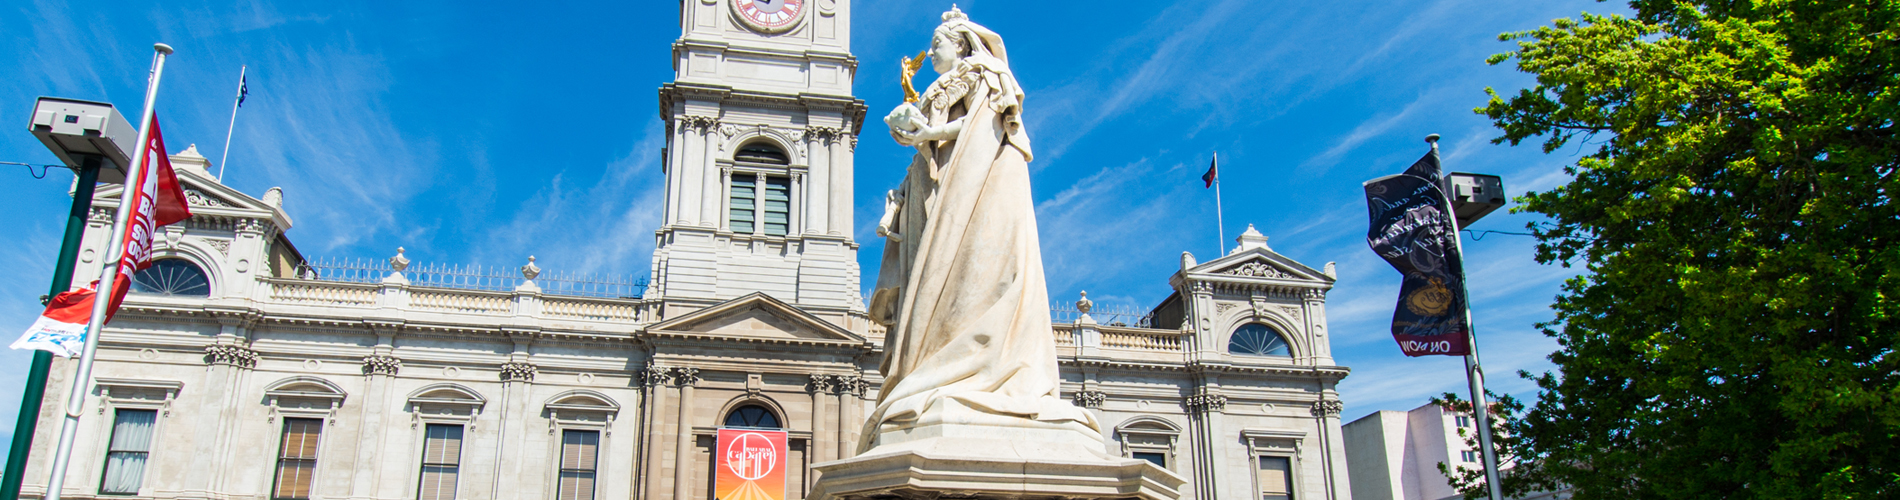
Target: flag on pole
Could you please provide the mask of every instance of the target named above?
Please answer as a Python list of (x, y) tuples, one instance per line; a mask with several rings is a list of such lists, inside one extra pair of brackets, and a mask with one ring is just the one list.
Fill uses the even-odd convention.
[(240, 108), (248, 94), (248, 87), (246, 82), (246, 78), (241, 72), (240, 85), (236, 106)]
[[(134, 196), (131, 206), (134, 210), (129, 216), (113, 295), (106, 314), (108, 323), (116, 312), (130, 287), (132, 275), (138, 271), (150, 267), (152, 262), (153, 240), (157, 228), (184, 220), (191, 216), (185, 196), (167, 156), (156, 116), (154, 116), (145, 163), (139, 189), (125, 189), (120, 196)], [(96, 282), (92, 287), (60, 293), (50, 301), (44, 313), (22, 337), (11, 345), (12, 349), (37, 349), (68, 357), (78, 356), (83, 351), (87, 326), (90, 319), (97, 288)]]
[(1211, 187), (1216, 181), (1218, 177), (1218, 157), (1217, 153), (1214, 157), (1209, 169), (1201, 177), (1204, 183), (1204, 188)]
[(1456, 225), (1448, 201), (1439, 184), (1440, 166), (1438, 154), (1435, 149), (1401, 174), (1374, 179), (1364, 183), (1370, 214), (1369, 246), (1403, 275), (1399, 299), (1391, 325), (1392, 333), (1406, 356), (1443, 355), (1466, 355), (1469, 351), (1466, 294), (1461, 258), (1456, 248)]

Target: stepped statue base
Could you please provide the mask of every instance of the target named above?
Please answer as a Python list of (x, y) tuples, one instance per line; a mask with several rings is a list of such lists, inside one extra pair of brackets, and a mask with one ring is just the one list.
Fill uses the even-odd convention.
[(817, 464), (813, 468), (820, 475), (809, 497), (816, 500), (933, 499), (956, 498), (1011, 500), (1020, 499), (1115, 499), (1176, 500), (1186, 480), (1146, 461), (1108, 455), (1099, 437), (1052, 423), (1011, 424), (947, 400), (942, 419), (879, 434), (878, 446), (854, 458)]

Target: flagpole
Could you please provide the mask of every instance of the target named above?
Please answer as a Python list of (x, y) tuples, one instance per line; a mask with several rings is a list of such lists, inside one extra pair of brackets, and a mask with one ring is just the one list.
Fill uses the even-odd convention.
[(44, 500), (60, 500), (62, 490), (86, 396), (92, 385), (91, 372), (105, 317), (115, 296), (114, 286), (118, 277), (123, 250), (124, 232), (133, 203), (138, 199), (147, 174), (145, 166), (149, 152), (155, 101), (166, 57), (174, 51), (170, 46), (161, 43), (153, 45), (156, 54), (151, 72), (139, 127), (137, 147), (128, 172), (106, 248), (100, 281), (93, 299), (92, 309), (85, 337), (85, 346), (76, 371), (65, 407), (65, 415)]
[(241, 65), (239, 94), (234, 103), (230, 118), (230, 122), (227, 128), (227, 139), (223, 149), (223, 153), (218, 164), (219, 168), (219, 172), (216, 179), (221, 183), (223, 173), (225, 172), (232, 132), (234, 132), (235, 116), (241, 104), (243, 97), (245, 82), (245, 74), (247, 69), (247, 65)]
[(1216, 151), (1213, 155), (1214, 178), (1213, 183), (1216, 191), (1217, 211), (1217, 229), (1219, 237), (1215, 259), (1227, 253), (1225, 248), (1226, 242), (1224, 235), (1224, 219), (1221, 199), (1220, 186), (1220, 174), (1218, 170), (1218, 154)]
[[(1471, 396), (1473, 411), (1476, 421), (1489, 493), (1491, 500), (1503, 500), (1500, 481), (1499, 466), (1493, 443), (1487, 400), (1484, 387), (1484, 376), (1478, 353), (1478, 347), (1472, 317), (1472, 308), (1469, 297), (1469, 281), (1460, 268), (1460, 278), (1465, 284), (1461, 289), (1465, 306), (1464, 310), (1468, 347), (1464, 360)], [(1460, 262), (1467, 262), (1463, 257), (1461, 231), (1449, 195), (1443, 208), (1452, 216), (1454, 228), (1452, 240)], [(1438, 151), (1438, 134), (1430, 134), (1426, 139), (1435, 155)]]

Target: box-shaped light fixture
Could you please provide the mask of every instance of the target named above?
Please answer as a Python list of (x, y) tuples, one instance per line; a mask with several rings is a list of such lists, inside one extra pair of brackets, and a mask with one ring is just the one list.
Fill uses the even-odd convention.
[(1505, 205), (1506, 200), (1500, 176), (1493, 175), (1453, 172), (1444, 177), (1442, 188), (1451, 201), (1458, 223), (1461, 229)]
[(65, 165), (80, 166), (84, 157), (89, 155), (103, 157), (98, 182), (123, 183), (137, 141), (138, 131), (109, 103), (50, 97), (40, 97), (34, 109), (29, 128)]

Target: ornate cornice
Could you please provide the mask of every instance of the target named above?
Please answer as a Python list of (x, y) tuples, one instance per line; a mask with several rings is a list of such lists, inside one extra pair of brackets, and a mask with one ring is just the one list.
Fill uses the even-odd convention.
[(210, 345), (205, 348), (205, 356), (204, 360), (207, 365), (228, 365), (246, 369), (254, 368), (260, 358), (256, 351), (247, 347), (239, 345)]
[(362, 361), (362, 371), (364, 375), (384, 375), (393, 376), (397, 375), (401, 368), (402, 363), (400, 359), (393, 356), (377, 354), (364, 357)]
[(1076, 405), (1087, 408), (1101, 408), (1107, 399), (1107, 395), (1104, 391), (1091, 390), (1083, 390), (1075, 393), (1074, 400)]
[(524, 362), (507, 362), (500, 365), (500, 380), (504, 382), (518, 381), (532, 383), (539, 369), (536, 365)]
[(1336, 400), (1321, 400), (1313, 403), (1310, 409), (1311, 414), (1316, 417), (1320, 417), (1337, 418), (1343, 411), (1343, 402)]

